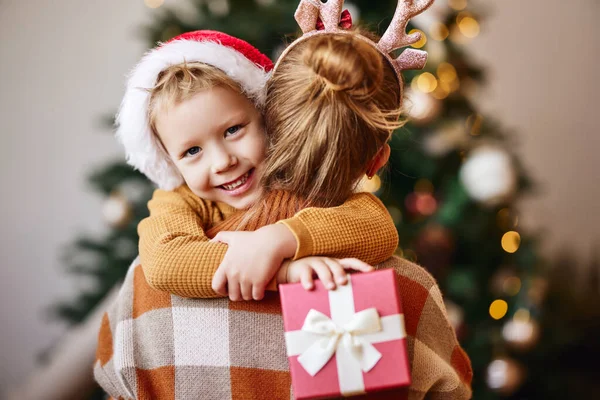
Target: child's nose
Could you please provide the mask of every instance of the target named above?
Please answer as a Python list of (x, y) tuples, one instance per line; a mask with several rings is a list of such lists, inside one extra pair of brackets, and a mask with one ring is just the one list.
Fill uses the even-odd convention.
[(217, 154), (213, 160), (212, 171), (214, 173), (219, 173), (226, 172), (237, 164), (237, 159), (234, 155), (224, 151)]

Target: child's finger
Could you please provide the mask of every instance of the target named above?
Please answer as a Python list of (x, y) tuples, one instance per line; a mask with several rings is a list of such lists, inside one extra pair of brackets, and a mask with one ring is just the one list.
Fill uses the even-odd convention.
[(246, 282), (241, 282), (240, 285), (241, 297), (242, 295), (243, 300), (248, 301), (253, 299), (252, 294), (252, 286), (250, 283)]
[(305, 290), (312, 290), (314, 287), (312, 268), (306, 267), (301, 271), (300, 276), (300, 281)]
[(241, 301), (242, 299), (241, 295), (241, 291), (239, 283), (237, 280), (230, 279), (228, 282), (228, 287), (229, 297), (231, 301)]
[(265, 288), (264, 286), (255, 284), (255, 285), (252, 286), (252, 298), (255, 300), (262, 300), (264, 297), (265, 292)]
[(212, 284), (212, 289), (217, 293), (224, 296), (228, 296), (227, 287), (227, 278), (223, 268), (218, 268), (213, 277)]
[(327, 289), (332, 290), (336, 287), (335, 283), (333, 280), (332, 274), (327, 264), (320, 260), (316, 261), (311, 261), (311, 266), (316, 273), (318, 277)]
[(327, 258), (323, 260), (327, 265), (332, 273), (335, 280), (338, 284), (343, 285), (347, 284), (347, 275), (343, 267), (337, 259)]
[(370, 265), (362, 261), (355, 258), (345, 258), (347, 259), (343, 259), (339, 260), (340, 264), (346, 269), (353, 269), (357, 271), (365, 272), (369, 272), (374, 270), (374, 268)]

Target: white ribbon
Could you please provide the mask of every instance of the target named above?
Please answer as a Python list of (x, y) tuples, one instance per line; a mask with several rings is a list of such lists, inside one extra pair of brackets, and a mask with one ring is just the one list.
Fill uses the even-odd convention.
[(403, 315), (397, 314), (380, 318), (376, 308), (371, 308), (355, 313), (352, 285), (349, 283), (333, 291), (329, 291), (331, 318), (316, 310), (312, 309), (308, 312), (301, 330), (285, 332), (286, 346), (288, 356), (298, 355), (298, 361), (311, 376), (315, 376), (336, 353), (338, 375), (341, 392), (345, 396), (364, 393), (364, 384), (363, 373), (371, 370), (381, 358), (381, 353), (371, 344), (404, 338), (406, 336)]

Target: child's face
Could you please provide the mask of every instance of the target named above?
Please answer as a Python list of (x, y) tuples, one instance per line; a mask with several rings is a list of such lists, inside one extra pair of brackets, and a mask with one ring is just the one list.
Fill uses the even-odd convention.
[(249, 207), (257, 200), (260, 193), (258, 168), (265, 158), (265, 137), (261, 115), (251, 102), (244, 96), (228, 88), (221, 87), (214, 88), (200, 92), (190, 99), (159, 112), (156, 118), (156, 128), (164, 146), (189, 187), (198, 196), (207, 200), (224, 202), (236, 208), (241, 209)]

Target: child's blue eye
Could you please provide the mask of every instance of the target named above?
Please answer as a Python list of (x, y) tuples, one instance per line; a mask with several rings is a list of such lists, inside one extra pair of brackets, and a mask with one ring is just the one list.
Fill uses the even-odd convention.
[(231, 127), (229, 127), (226, 131), (226, 136), (232, 135), (236, 133), (241, 129), (241, 125), (235, 125)]
[(200, 151), (201, 150), (200, 147), (196, 146), (192, 147), (186, 151), (185, 156), (190, 156), (198, 154)]

